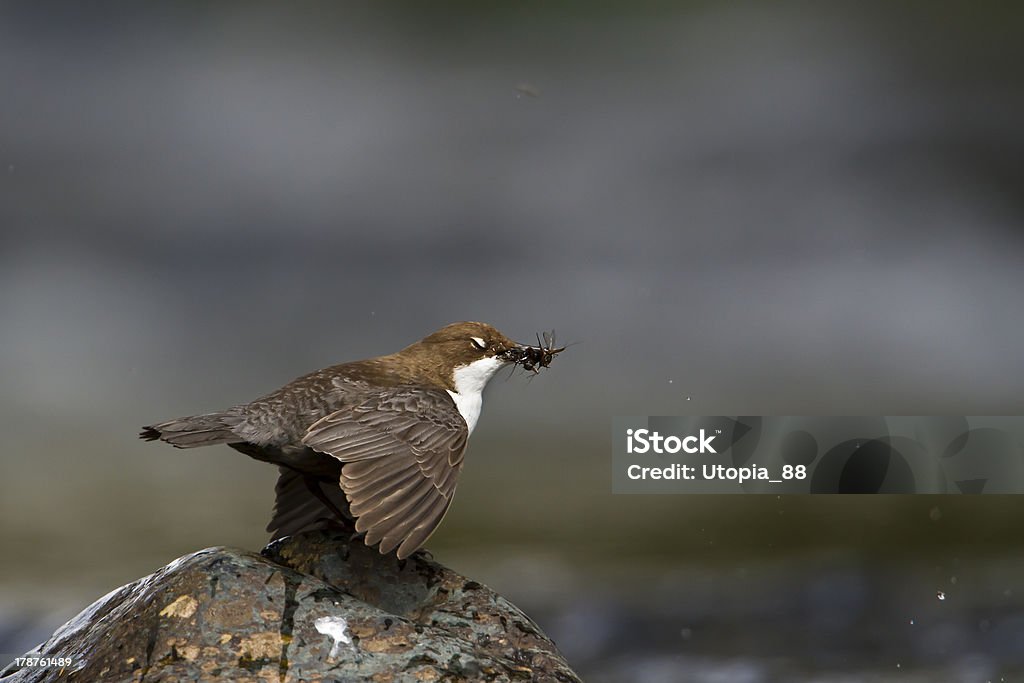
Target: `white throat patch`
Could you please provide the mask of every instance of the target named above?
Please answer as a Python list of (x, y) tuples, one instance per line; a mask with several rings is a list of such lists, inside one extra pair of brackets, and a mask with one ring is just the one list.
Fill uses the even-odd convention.
[(479, 418), (482, 407), (482, 391), (493, 375), (507, 363), (495, 357), (486, 357), (455, 369), (453, 379), (457, 391), (448, 391), (465, 421), (471, 434)]

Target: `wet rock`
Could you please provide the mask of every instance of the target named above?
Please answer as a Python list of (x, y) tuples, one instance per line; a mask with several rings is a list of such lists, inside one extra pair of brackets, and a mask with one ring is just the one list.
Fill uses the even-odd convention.
[(211, 548), (180, 558), (155, 573), (107, 594), (63, 626), (29, 656), (71, 659), (66, 667), (7, 669), (2, 683), (37, 681), (169, 681), (194, 680), (257, 681), (579, 681), (553, 644), (524, 613), (496, 593), (441, 566), (421, 552), (402, 562), (330, 532), (312, 532), (278, 541), (258, 554), (225, 548)]

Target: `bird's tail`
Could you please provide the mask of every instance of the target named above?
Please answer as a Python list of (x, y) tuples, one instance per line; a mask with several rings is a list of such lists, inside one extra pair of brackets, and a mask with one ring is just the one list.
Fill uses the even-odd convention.
[(142, 427), (139, 437), (148, 441), (161, 440), (179, 448), (190, 448), (225, 443), (238, 442), (242, 440), (225, 421), (226, 413), (211, 413), (200, 415), (180, 418), (149, 426)]

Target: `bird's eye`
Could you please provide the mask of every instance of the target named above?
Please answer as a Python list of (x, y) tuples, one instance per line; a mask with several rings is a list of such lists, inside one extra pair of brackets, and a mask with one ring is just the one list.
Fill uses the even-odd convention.
[(477, 337), (471, 337), (471, 342), (475, 348), (482, 351), (486, 349), (487, 345), (485, 341), (481, 338)]

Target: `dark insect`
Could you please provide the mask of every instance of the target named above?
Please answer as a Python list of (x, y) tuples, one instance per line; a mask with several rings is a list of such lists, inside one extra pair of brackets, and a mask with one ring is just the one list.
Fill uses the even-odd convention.
[(526, 370), (538, 373), (540, 368), (545, 368), (549, 366), (555, 355), (565, 350), (565, 347), (555, 348), (555, 333), (553, 329), (550, 333), (544, 331), (543, 339), (539, 333), (537, 337), (538, 345), (534, 347), (525, 347), (522, 351), (522, 357), (516, 362)]

